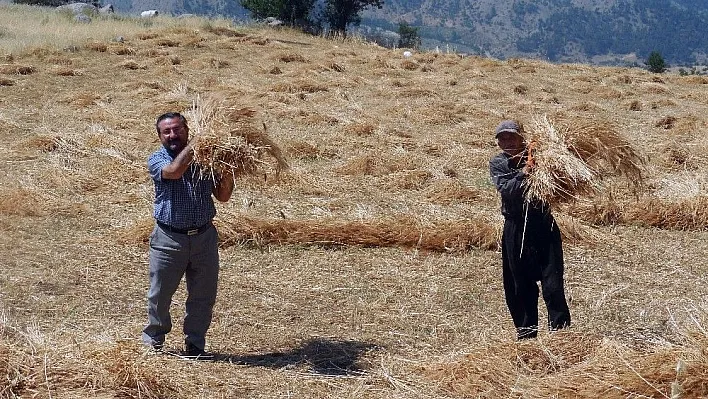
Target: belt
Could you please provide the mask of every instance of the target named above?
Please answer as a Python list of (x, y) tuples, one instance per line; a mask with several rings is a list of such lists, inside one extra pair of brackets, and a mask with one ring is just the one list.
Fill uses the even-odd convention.
[(198, 227), (191, 229), (179, 229), (168, 225), (156, 220), (156, 224), (161, 228), (166, 231), (172, 232), (180, 234), (190, 235), (197, 235), (201, 234), (211, 227), (212, 223), (210, 222)]

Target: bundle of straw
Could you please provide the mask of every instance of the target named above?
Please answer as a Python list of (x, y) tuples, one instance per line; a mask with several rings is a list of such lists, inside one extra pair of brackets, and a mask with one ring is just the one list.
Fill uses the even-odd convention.
[(199, 96), (193, 101), (192, 109), (188, 113), (195, 127), (194, 162), (200, 166), (200, 177), (210, 176), (216, 180), (222, 176), (230, 176), (234, 177), (246, 174), (255, 174), (267, 164), (261, 157), (266, 153), (276, 160), (276, 174), (288, 166), (280, 148), (267, 136), (265, 124), (259, 129), (253, 117), (257, 112), (250, 108), (239, 108), (228, 105), (228, 99), (224, 96), (214, 95), (206, 98)]
[(535, 165), (528, 178), (526, 196), (528, 200), (536, 199), (551, 205), (576, 199), (581, 196), (595, 195), (601, 187), (602, 180), (609, 176), (623, 175), (636, 187), (642, 182), (642, 159), (629, 143), (616, 132), (609, 123), (598, 121), (575, 121), (556, 126), (545, 116), (534, 119), (527, 133), (526, 139), (532, 144)]
[(594, 121), (579, 119), (574, 119), (564, 123), (568, 132), (569, 143), (571, 150), (601, 176), (619, 175), (625, 177), (631, 183), (638, 187), (642, 182), (643, 178), (643, 168), (644, 160), (628, 141), (621, 136), (609, 122), (603, 121)]

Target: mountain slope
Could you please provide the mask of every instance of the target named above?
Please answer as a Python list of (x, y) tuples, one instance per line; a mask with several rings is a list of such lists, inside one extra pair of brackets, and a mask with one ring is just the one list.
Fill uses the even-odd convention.
[[(652, 51), (659, 51), (671, 65), (703, 64), (708, 62), (708, 2), (697, 0), (422, 0), (384, 0), (384, 8), (364, 10), (362, 28), (396, 32), (400, 21), (404, 21), (418, 28), (425, 48), (446, 47), (458, 51), (501, 58), (518, 57), (531, 57), (554, 61), (616, 64), (633, 63), (645, 58)], [(118, 0), (113, 3), (121, 12), (136, 13), (147, 8), (173, 14), (189, 13), (247, 18), (248, 14), (240, 5), (239, 0), (144, 0)]]
[(365, 23), (394, 30), (399, 20), (420, 27), (420, 33), (426, 44), (448, 44), (461, 50), (504, 58), (520, 56), (545, 58), (554, 61), (599, 61), (603, 56), (636, 54), (642, 58), (654, 50), (661, 52), (669, 62), (681, 64), (705, 62), (708, 45), (708, 3), (695, 0), (666, 1), (662, 0), (573, 0), (500, 0), (431, 1), (427, 0), (388, 0), (384, 9), (366, 11)]

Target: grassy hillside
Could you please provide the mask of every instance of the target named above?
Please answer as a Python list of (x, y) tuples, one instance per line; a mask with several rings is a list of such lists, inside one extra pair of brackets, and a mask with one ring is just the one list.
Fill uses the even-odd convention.
[[(707, 77), (654, 75), (639, 69), (560, 65), (522, 59), (502, 61), (442, 53), (418, 53), (411, 58), (358, 40), (333, 41), (285, 30), (273, 30), (198, 19), (98, 20), (86, 25), (28, 7), (0, 6), (4, 34), (0, 37), (0, 251), (0, 397), (78, 398), (97, 397), (170, 398), (265, 397), (354, 398), (571, 397), (575, 398), (690, 397), (707, 396), (708, 294), (706, 258), (708, 252)], [(207, 347), (220, 355), (215, 362), (187, 362), (173, 356), (147, 356), (140, 344), (148, 282), (146, 241), (152, 227), (153, 187), (146, 170), (146, 157), (159, 146), (153, 121), (162, 111), (187, 111), (198, 98), (217, 94), (228, 98), (230, 106), (251, 108), (290, 161), (289, 172), (240, 179), (232, 201), (218, 206), (217, 224), (222, 238), (220, 289)], [(622, 179), (609, 178), (602, 194), (554, 210), (565, 240), (566, 290), (574, 322), (572, 329), (520, 344), (513, 341), (515, 333), (503, 300), (500, 255), (495, 244), (502, 223), (497, 195), (488, 178), (487, 161), (497, 152), (491, 132), (500, 119), (514, 117), (526, 122), (545, 115), (556, 121), (583, 120), (611, 123), (646, 159), (645, 184), (634, 193)], [(169, 350), (180, 349), (184, 294), (181, 286), (172, 309), (175, 326), (166, 343)]]

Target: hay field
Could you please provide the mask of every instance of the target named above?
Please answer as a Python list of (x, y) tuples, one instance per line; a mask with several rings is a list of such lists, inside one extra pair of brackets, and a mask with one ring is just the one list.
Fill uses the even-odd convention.
[[(708, 393), (708, 291), (706, 258), (708, 254), (708, 77), (651, 74), (639, 69), (562, 65), (519, 59), (505, 61), (430, 52), (404, 59), (401, 53), (354, 40), (334, 41), (283, 30), (228, 25), (217, 21), (178, 21), (138, 29), (128, 20), (124, 43), (92, 39), (69, 51), (50, 42), (18, 51), (0, 48), (0, 263), (0, 397), (75, 398), (265, 398), (288, 397), (315, 398), (574, 398), (705, 397)], [(236, 107), (251, 108), (287, 158), (291, 170), (278, 176), (270, 172), (240, 180), (231, 202), (218, 205), (217, 223), (222, 237), (220, 291), (207, 346), (220, 355), (217, 362), (188, 362), (170, 356), (146, 356), (140, 345), (147, 287), (147, 237), (151, 228), (153, 186), (146, 172), (146, 157), (159, 146), (153, 123), (160, 112), (187, 110), (198, 95), (226, 95)], [(621, 179), (609, 180), (599, 196), (567, 205), (555, 211), (565, 238), (566, 288), (574, 324), (570, 330), (519, 344), (503, 300), (500, 256), (495, 245), (502, 222), (497, 195), (488, 178), (487, 160), (497, 152), (491, 131), (501, 118), (528, 120), (541, 114), (556, 120), (586, 120), (612, 124), (646, 158), (645, 183), (639, 192)], [(174, 351), (182, 345), (183, 285), (174, 299), (175, 328), (165, 345)]]

